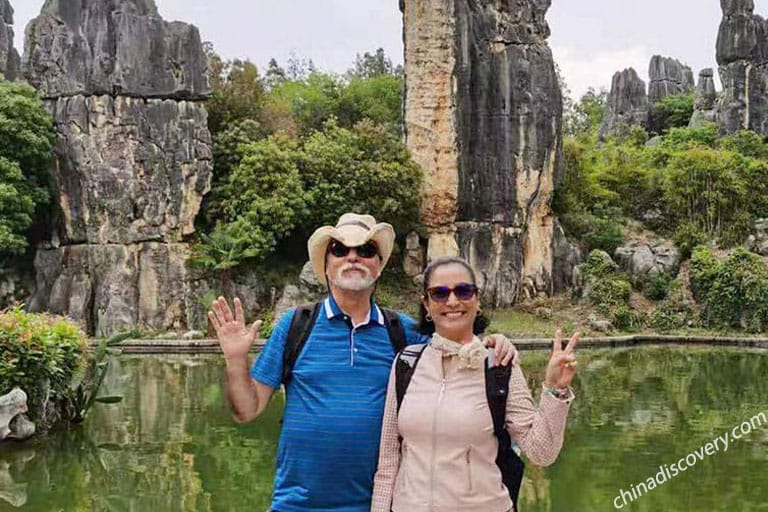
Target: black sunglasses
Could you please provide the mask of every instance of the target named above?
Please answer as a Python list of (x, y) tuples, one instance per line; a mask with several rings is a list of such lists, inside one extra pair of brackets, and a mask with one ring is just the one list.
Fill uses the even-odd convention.
[(372, 258), (378, 255), (378, 249), (374, 242), (367, 242), (362, 245), (354, 247), (349, 247), (334, 239), (330, 244), (328, 250), (333, 256), (341, 258), (347, 256), (352, 249), (354, 249), (359, 257), (367, 259)]
[(438, 302), (447, 302), (452, 292), (453, 292), (458, 300), (466, 301), (472, 299), (477, 294), (479, 289), (476, 285), (468, 283), (461, 283), (452, 288), (445, 286), (437, 286), (428, 288), (427, 293), (432, 300)]

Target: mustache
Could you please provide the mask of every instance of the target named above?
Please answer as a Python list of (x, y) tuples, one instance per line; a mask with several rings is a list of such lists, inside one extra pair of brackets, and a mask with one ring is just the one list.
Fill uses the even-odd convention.
[(346, 263), (341, 267), (340, 272), (344, 272), (350, 270), (359, 270), (365, 273), (366, 276), (370, 274), (369, 270), (365, 267), (361, 265), (353, 263)]

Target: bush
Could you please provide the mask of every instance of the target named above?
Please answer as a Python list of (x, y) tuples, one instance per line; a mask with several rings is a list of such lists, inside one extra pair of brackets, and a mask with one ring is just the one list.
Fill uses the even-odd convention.
[[(756, 218), (768, 217), (768, 146), (761, 135), (746, 131), (719, 140), (717, 125), (710, 123), (695, 128), (679, 127), (670, 129), (655, 145), (645, 146), (641, 132), (626, 138), (614, 137), (600, 146), (589, 131), (564, 141), (564, 176), (556, 186), (553, 202), (553, 210), (570, 236), (575, 237), (590, 248), (600, 248), (611, 253), (621, 242), (621, 218), (629, 217), (641, 220), (650, 228), (674, 236), (685, 258), (696, 244), (715, 239), (726, 248), (743, 243)], [(686, 114), (679, 116), (681, 120), (690, 117)]]
[(691, 288), (693, 296), (698, 302), (703, 302), (712, 286), (720, 271), (722, 264), (714, 255), (710, 248), (703, 246), (697, 246), (692, 251), (690, 271), (691, 281)]
[(597, 280), (589, 290), (588, 298), (594, 304), (604, 313), (609, 313), (615, 308), (621, 306), (626, 306), (631, 293), (631, 285), (625, 277), (619, 276), (607, 276)]
[(590, 249), (597, 249), (602, 250), (610, 254), (614, 253), (616, 249), (624, 243), (624, 237), (621, 225), (614, 220), (595, 217), (591, 229), (584, 236), (584, 240)]
[(680, 253), (681, 260), (686, 260), (691, 257), (692, 251), (696, 246), (706, 244), (709, 239), (707, 235), (692, 222), (685, 222), (677, 227), (673, 235), (673, 239)]
[(599, 250), (592, 250), (589, 254), (586, 261), (580, 268), (585, 276), (596, 277), (602, 277), (610, 275), (618, 271), (618, 266), (606, 252)]
[(661, 134), (667, 132), (670, 128), (681, 127), (687, 127), (693, 113), (695, 93), (683, 93), (664, 97), (661, 101), (652, 106), (649, 116), (649, 125), (652, 133)]
[(627, 304), (619, 304), (613, 308), (611, 315), (613, 325), (618, 329), (626, 331), (637, 330), (643, 328), (644, 322), (641, 314), (633, 309)]
[(759, 332), (768, 328), (768, 266), (756, 255), (743, 248), (737, 248), (725, 262), (718, 261), (708, 248), (696, 248), (691, 261), (691, 278), (695, 293), (704, 306), (706, 322), (709, 326), (722, 328), (733, 327), (740, 327), (752, 332)]
[(40, 410), (48, 390), (58, 398), (64, 398), (68, 395), (71, 382), (86, 366), (87, 337), (74, 323), (66, 319), (46, 314), (29, 314), (22, 311), (20, 307), (16, 307), (0, 314), (0, 395), (5, 394), (15, 387), (20, 387), (27, 393), (29, 408), (33, 416)]
[(660, 331), (670, 331), (678, 328), (682, 326), (681, 320), (678, 315), (674, 310), (664, 307), (658, 307), (651, 315), (649, 321), (649, 326)]
[(647, 298), (656, 301), (664, 300), (667, 296), (670, 286), (674, 278), (671, 273), (667, 272), (656, 274), (647, 277), (643, 287)]

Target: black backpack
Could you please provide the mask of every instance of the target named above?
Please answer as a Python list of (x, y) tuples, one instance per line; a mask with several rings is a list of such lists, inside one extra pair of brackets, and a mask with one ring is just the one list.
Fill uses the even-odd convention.
[[(511, 439), (505, 427), (506, 402), (509, 389), (509, 381), (511, 373), (511, 366), (489, 366), (486, 359), (485, 383), (486, 395), (494, 426), (494, 433), (498, 441), (498, 447), (497, 456), (495, 461), (501, 472), (503, 483), (507, 488), (516, 511), (519, 511), (517, 502), (524, 471), (524, 463), (512, 447)], [(408, 346), (397, 355), (397, 361), (395, 369), (395, 383), (398, 412), (405, 396), (409, 384), (422, 354), (427, 345), (422, 344)]]
[[(283, 358), (283, 370), (282, 383), (286, 384), (290, 381), (295, 364), (313, 328), (322, 305), (322, 301), (317, 303), (303, 305), (296, 308), (288, 332)], [(406, 338), (404, 328), (398, 315), (395, 311), (384, 308), (380, 308), (383, 314), (390, 341), (396, 354), (400, 353), (406, 346)]]

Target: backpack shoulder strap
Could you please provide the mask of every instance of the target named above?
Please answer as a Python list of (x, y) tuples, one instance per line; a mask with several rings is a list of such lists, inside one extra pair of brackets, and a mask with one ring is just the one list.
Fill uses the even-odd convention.
[(506, 432), (505, 423), (507, 397), (509, 390), (509, 381), (511, 374), (511, 366), (490, 366), (487, 361), (485, 375), (486, 395), (492, 418), (494, 427), (494, 433), (498, 439), (502, 432)]
[(414, 372), (427, 344), (414, 344), (406, 347), (396, 355), (395, 376), (395, 385), (397, 401), (397, 410), (399, 410)]
[(315, 302), (317, 303), (303, 305), (296, 308), (288, 332), (283, 357), (283, 370), (282, 383), (286, 384), (290, 381), (295, 364), (309, 336), (316, 321), (322, 302)]
[(485, 380), (487, 401), (493, 421), (494, 433), (498, 441), (498, 449), (496, 463), (502, 474), (502, 480), (507, 488), (516, 510), (518, 510), (517, 502), (524, 472), (524, 462), (513, 448), (510, 436), (506, 429), (505, 422), (507, 397), (509, 392), (509, 383), (511, 375), (511, 366), (491, 366), (490, 361), (486, 360)]
[(399, 315), (391, 309), (381, 308), (388, 334), (395, 354), (399, 354), (406, 346), (406, 339), (405, 330)]

